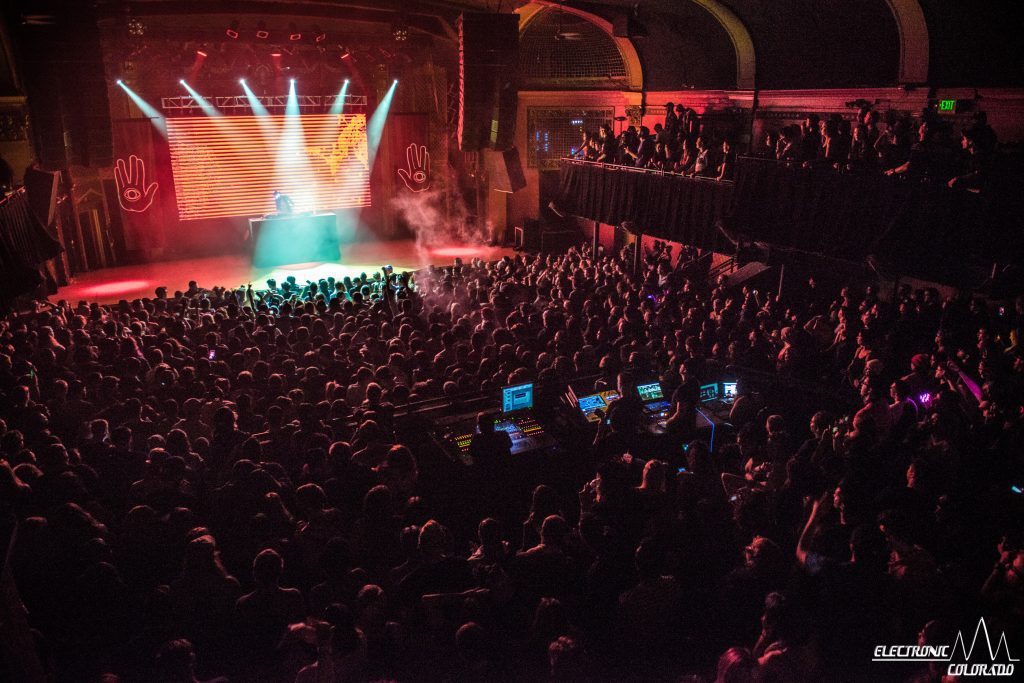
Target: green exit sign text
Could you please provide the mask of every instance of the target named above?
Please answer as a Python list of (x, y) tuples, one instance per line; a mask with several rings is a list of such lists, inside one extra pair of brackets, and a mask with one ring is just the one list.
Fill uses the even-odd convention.
[(957, 100), (953, 99), (941, 99), (938, 103), (938, 110), (941, 112), (955, 112), (956, 110)]

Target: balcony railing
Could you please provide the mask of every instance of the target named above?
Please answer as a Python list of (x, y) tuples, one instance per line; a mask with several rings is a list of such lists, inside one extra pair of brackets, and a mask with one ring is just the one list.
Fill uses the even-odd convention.
[(716, 228), (716, 222), (731, 211), (735, 183), (702, 177), (692, 177), (664, 171), (565, 159), (561, 165), (561, 190), (559, 202), (565, 210), (582, 217), (613, 225), (631, 223), (640, 232), (706, 248), (724, 248), (723, 241)]
[(912, 182), (878, 174), (848, 174), (825, 168), (807, 168), (745, 157), (737, 160), (735, 183), (685, 176), (662, 171), (566, 160), (561, 163), (561, 192), (558, 202), (561, 209), (582, 217), (614, 225), (632, 223), (636, 232), (717, 251), (730, 251), (717, 226), (725, 223), (732, 233), (777, 246), (858, 262), (871, 255), (894, 271), (954, 284), (964, 283), (965, 265), (990, 267), (992, 263), (1020, 263), (1024, 258), (1024, 240), (1019, 239), (1024, 227), (1024, 191), (1005, 186), (983, 194), (950, 189), (943, 183)]

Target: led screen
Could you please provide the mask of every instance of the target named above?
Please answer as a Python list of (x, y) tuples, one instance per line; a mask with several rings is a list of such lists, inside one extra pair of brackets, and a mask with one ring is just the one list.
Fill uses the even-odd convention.
[(645, 402), (662, 399), (663, 397), (663, 393), (659, 382), (640, 385), (637, 386), (638, 393), (642, 402)]
[(529, 409), (533, 407), (533, 383), (525, 384), (502, 388), (502, 412), (509, 413), (525, 409)]
[(594, 394), (579, 398), (579, 407), (581, 411), (585, 413), (593, 411), (599, 408), (604, 408), (606, 404), (603, 398), (599, 394)]
[(700, 386), (700, 400), (702, 403), (716, 400), (719, 398), (719, 389), (717, 384), (709, 384)]
[(365, 114), (291, 116), (213, 116), (167, 119), (168, 137), (179, 219), (186, 220), (238, 216), (255, 217), (275, 212), (273, 192), (277, 190), (289, 196), (296, 212), (370, 206), (370, 195)]

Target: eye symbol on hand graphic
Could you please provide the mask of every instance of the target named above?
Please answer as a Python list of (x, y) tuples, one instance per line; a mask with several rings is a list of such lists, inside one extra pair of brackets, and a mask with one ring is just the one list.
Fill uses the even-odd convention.
[(158, 185), (156, 181), (146, 186), (145, 166), (144, 161), (135, 155), (130, 155), (127, 161), (123, 158), (117, 160), (114, 171), (116, 188), (117, 188), (119, 204), (125, 211), (136, 212), (144, 212), (152, 205)]
[(429, 189), (429, 181), (430, 159), (429, 154), (425, 146), (412, 143), (406, 149), (407, 164), (408, 168), (399, 168), (398, 173), (408, 188), (414, 192), (421, 192)]

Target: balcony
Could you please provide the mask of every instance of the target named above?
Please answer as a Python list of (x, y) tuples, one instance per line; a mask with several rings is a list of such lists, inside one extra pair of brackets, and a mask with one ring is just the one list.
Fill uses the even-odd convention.
[(727, 225), (730, 232), (781, 249), (790, 249), (830, 258), (861, 262), (870, 254), (897, 273), (955, 283), (973, 280), (978, 272), (990, 270), (993, 263), (1020, 263), (1024, 258), (1024, 239), (1020, 239), (1024, 209), (1024, 192), (1008, 179), (982, 194), (950, 189), (943, 183), (926, 183), (878, 174), (847, 174), (828, 169), (810, 169), (769, 160), (742, 157), (738, 160), (735, 183), (662, 172), (571, 160), (562, 160), (559, 207), (577, 216), (610, 224), (632, 223), (634, 232), (719, 251), (727, 247), (716, 225)]

